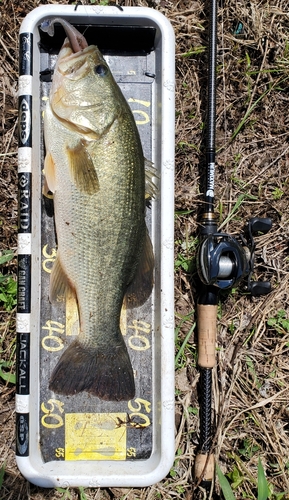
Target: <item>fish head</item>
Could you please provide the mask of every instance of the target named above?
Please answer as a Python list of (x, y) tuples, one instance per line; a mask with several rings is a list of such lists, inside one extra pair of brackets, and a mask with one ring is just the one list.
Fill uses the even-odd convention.
[(84, 136), (88, 140), (95, 140), (104, 135), (121, 113), (121, 104), (122, 96), (118, 87), (104, 58), (96, 46), (91, 45), (77, 52), (73, 52), (70, 42), (66, 39), (60, 51), (56, 65), (50, 95), (50, 104), (53, 112), (66, 127)]

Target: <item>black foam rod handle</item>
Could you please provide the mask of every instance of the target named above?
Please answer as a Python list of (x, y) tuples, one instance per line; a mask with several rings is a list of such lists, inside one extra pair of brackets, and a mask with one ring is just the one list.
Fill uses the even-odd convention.
[(252, 233), (262, 232), (263, 233), (267, 233), (272, 227), (272, 220), (269, 218), (262, 218), (254, 217), (249, 220), (249, 225), (250, 223)]

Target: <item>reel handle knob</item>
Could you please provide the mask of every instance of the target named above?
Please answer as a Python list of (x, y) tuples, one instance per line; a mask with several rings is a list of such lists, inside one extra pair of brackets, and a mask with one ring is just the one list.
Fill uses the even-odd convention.
[(271, 283), (267, 281), (261, 282), (263, 281), (251, 281), (248, 286), (248, 289), (251, 294), (251, 295), (256, 296), (265, 295), (270, 293), (271, 291)]
[(250, 219), (248, 223), (251, 233), (256, 233), (260, 232), (264, 234), (266, 234), (272, 227), (272, 220), (269, 218), (264, 218), (254, 217)]

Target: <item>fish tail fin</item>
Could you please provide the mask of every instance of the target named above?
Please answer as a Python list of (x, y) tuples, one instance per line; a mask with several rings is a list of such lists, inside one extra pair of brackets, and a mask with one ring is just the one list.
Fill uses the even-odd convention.
[(104, 400), (113, 401), (126, 401), (132, 399), (135, 394), (134, 376), (130, 360), (125, 343), (122, 343), (113, 350), (108, 351), (92, 349), (75, 340), (65, 351), (58, 362), (50, 378), (49, 389), (58, 394), (67, 395), (74, 395), (80, 392), (85, 391), (90, 393)]

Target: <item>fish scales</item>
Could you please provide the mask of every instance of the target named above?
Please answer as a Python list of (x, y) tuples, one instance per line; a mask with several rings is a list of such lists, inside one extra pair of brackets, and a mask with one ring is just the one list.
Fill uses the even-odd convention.
[(50, 297), (52, 301), (70, 288), (75, 292), (80, 316), (80, 335), (63, 353), (52, 374), (49, 387), (55, 392), (62, 394), (75, 394), (84, 390), (103, 399), (114, 400), (127, 400), (134, 396), (135, 387), (132, 367), (119, 325), (121, 308), (125, 297), (129, 307), (140, 305), (149, 297), (152, 287), (154, 262), (152, 248), (145, 223), (145, 178), (143, 153), (137, 128), (131, 111), (97, 47), (84, 45), (75, 50), (79, 41), (72, 43), (70, 29), (66, 22), (67, 39), (60, 52), (56, 66), (49, 100), (45, 113), (44, 125), (46, 152), (45, 171), (47, 186), (54, 194), (54, 205), (58, 250), (51, 276)]
[[(60, 257), (67, 274), (75, 285), (79, 302), (83, 305), (81, 310), (83, 327), (81, 334), (86, 342), (95, 342), (97, 338), (97, 331), (106, 345), (108, 339), (103, 336), (102, 322), (111, 322), (114, 327), (109, 329), (115, 332), (123, 297), (123, 292), (129, 281), (131, 270), (135, 264), (135, 257), (140, 240), (144, 237), (144, 228), (143, 208), (139, 211), (138, 206), (137, 192), (143, 190), (142, 167), (138, 157), (134, 160), (124, 154), (121, 160), (127, 171), (127, 179), (123, 183), (123, 172), (117, 169), (117, 162), (113, 168), (113, 159), (120, 147), (119, 142), (115, 140), (109, 149), (97, 146), (94, 156), (100, 158), (102, 164), (98, 175), (99, 181), (99, 191), (91, 196), (81, 194), (69, 180), (69, 165), (65, 165), (65, 156), (63, 160), (63, 166), (58, 183), (60, 195), (56, 191), (54, 200), (57, 224), (58, 245), (61, 250)], [(127, 182), (133, 175), (131, 163), (139, 165), (133, 169), (140, 169), (138, 190), (132, 189), (132, 183)], [(106, 309), (107, 302), (112, 309), (109, 314), (102, 314)], [(126, 252), (127, 241), (130, 242), (131, 252)], [(110, 168), (117, 171), (115, 175), (109, 176)], [(82, 299), (82, 295), (84, 299), (89, 295), (92, 299), (85, 303)], [(128, 129), (128, 140), (132, 136)], [(83, 326), (89, 324), (89, 329)], [(122, 130), (123, 126), (116, 129)]]

